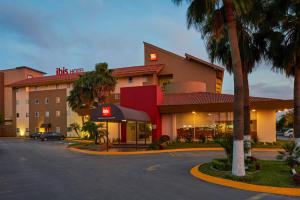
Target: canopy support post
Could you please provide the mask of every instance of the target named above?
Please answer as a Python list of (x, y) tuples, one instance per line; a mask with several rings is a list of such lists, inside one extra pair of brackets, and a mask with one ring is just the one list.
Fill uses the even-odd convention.
[(136, 120), (136, 151), (138, 148), (138, 129), (137, 131), (138, 126), (138, 122)]
[(108, 121), (106, 121), (106, 138), (107, 136), (106, 140), (107, 139), (106, 143), (107, 149), (107, 153), (108, 151), (109, 147), (109, 143), (108, 139), (109, 141), (108, 134)]

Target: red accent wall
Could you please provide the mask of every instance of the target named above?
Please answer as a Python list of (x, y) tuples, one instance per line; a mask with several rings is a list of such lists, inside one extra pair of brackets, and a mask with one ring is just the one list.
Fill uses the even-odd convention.
[(155, 85), (151, 85), (147, 86), (127, 87), (121, 88), (120, 93), (120, 105), (126, 107), (146, 112), (149, 116), (151, 119), (151, 123), (157, 127), (152, 130), (152, 137), (153, 141), (157, 141), (161, 135), (162, 129), (161, 120), (161, 116), (159, 112), (158, 107), (157, 105), (162, 103), (163, 98), (163, 94), (159, 86)]

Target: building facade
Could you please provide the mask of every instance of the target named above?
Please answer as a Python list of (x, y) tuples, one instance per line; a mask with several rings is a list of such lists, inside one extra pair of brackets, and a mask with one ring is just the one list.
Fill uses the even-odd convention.
[[(195, 139), (199, 139), (199, 135), (218, 132), (231, 132), (233, 116), (232, 111), (233, 96), (221, 94), (224, 69), (188, 54), (180, 56), (148, 43), (144, 43), (144, 65), (131, 67), (113, 68), (113, 74), (117, 79), (117, 84), (115, 90), (110, 98), (110, 102), (121, 106), (125, 113), (135, 113), (142, 116), (146, 113), (151, 121), (138, 121), (135, 117), (117, 121), (111, 120), (106, 120), (105, 116), (100, 116), (105, 125), (109, 131), (110, 141), (132, 142), (136, 139), (140, 142), (156, 140), (163, 134), (168, 135), (173, 139), (179, 138), (193, 131)], [(76, 122), (82, 125), (82, 118), (68, 107), (66, 99), (73, 87), (72, 83), (79, 78), (80, 73), (60, 73), (56, 75), (35, 77), (18, 81), (7, 85), (12, 91), (12, 112), (14, 116), (14, 135), (19, 136), (27, 136), (32, 132), (55, 131), (65, 133), (71, 137), (76, 136), (75, 132), (68, 132), (67, 128), (70, 124)], [(277, 109), (291, 108), (292, 101), (277, 100), (264, 98), (252, 98), (251, 111), (251, 130), (256, 133), (260, 141), (274, 141), (276, 129), (276, 113)], [(148, 138), (142, 137), (146, 130), (150, 130), (152, 137)], [(271, 125), (265, 126), (268, 120)], [(129, 111), (125, 109), (133, 109), (137, 111)]]
[(11, 87), (7, 87), (5, 86), (18, 81), (20, 81), (25, 79), (29, 79), (43, 76), (45, 73), (41, 71), (25, 66), (19, 66), (21, 67), (11, 68), (13, 69), (0, 70), (0, 113), (4, 118), (4, 125), (0, 126), (0, 136), (15, 136), (15, 130), (14, 126), (15, 120), (15, 99), (12, 88)]

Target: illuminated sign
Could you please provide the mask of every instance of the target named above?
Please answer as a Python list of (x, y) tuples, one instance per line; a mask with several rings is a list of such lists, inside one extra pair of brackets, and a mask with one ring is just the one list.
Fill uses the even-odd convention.
[(63, 67), (61, 68), (56, 68), (56, 75), (64, 75), (73, 74), (80, 73), (84, 72), (84, 69), (82, 68), (70, 69)]
[(102, 116), (105, 117), (110, 117), (111, 115), (111, 107), (109, 106), (105, 106), (107, 107), (102, 107)]
[(157, 54), (153, 53), (151, 53), (150, 56), (150, 60), (152, 61), (156, 61), (157, 59)]

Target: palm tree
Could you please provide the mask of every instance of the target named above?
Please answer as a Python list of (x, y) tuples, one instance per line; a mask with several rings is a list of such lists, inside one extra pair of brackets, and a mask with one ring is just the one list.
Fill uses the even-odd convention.
[(75, 123), (71, 123), (68, 128), (68, 130), (69, 132), (74, 130), (78, 137), (80, 137), (79, 133), (80, 127), (80, 125), (78, 123), (74, 122)]
[(87, 72), (79, 77), (79, 79), (74, 82), (73, 87), (67, 99), (69, 107), (79, 115), (82, 116), (82, 127), (84, 123), (84, 116), (89, 114), (91, 109), (95, 108), (98, 104), (106, 102), (109, 95), (114, 90), (116, 83), (116, 79), (112, 75), (112, 70), (108, 69), (107, 63), (99, 63), (95, 65), (95, 71)]
[(266, 45), (266, 57), (272, 62), (274, 71), (284, 72), (288, 77), (293, 76), (294, 78), (294, 131), (295, 141), (298, 147), (300, 144), (300, 47), (300, 2), (293, 0), (272, 0), (268, 5), (266, 13), (267, 17), (269, 16), (267, 23), (261, 26), (260, 30), (265, 37)]
[[(190, 4), (187, 13), (187, 19), (188, 29), (192, 26), (196, 28), (196, 30), (202, 31), (205, 25), (210, 19), (214, 28), (211, 35), (220, 39), (221, 33), (225, 26), (227, 27), (227, 34), (229, 42), (232, 64), (232, 68), (234, 79), (234, 128), (233, 133), (234, 137), (233, 148), (232, 174), (238, 176), (245, 176), (243, 139), (244, 123), (244, 119), (243, 80), (243, 72), (239, 47), (238, 43), (238, 39), (236, 21), (240, 14), (245, 13), (251, 9), (252, 1), (232, 0), (185, 0)], [(173, 0), (177, 5), (183, 2), (183, 0)]]
[(95, 144), (98, 144), (98, 130), (99, 126), (93, 122), (89, 121), (87, 121), (87, 123), (86, 121), (82, 127), (82, 131), (88, 132), (90, 136), (90, 138), (94, 138), (95, 140)]
[[(237, 21), (237, 25), (239, 45), (240, 52), (242, 65), (243, 69), (244, 101), (244, 139), (247, 144), (251, 149), (251, 145), (250, 122), (250, 112), (249, 93), (249, 89), (248, 74), (250, 74), (254, 68), (256, 63), (257, 63), (262, 59), (263, 55), (263, 51), (260, 46), (256, 40), (257, 34), (253, 33), (253, 29), (249, 28), (251, 24), (245, 20), (244, 21), (240, 17)], [(207, 23), (202, 32), (205, 35), (207, 35), (207, 49), (210, 58), (212, 62), (218, 61), (224, 65), (229, 73), (232, 73), (233, 68), (232, 63), (227, 27), (223, 29), (222, 37), (218, 38), (214, 37), (211, 33), (213, 30), (212, 23)], [(251, 156), (251, 150), (246, 152), (245, 151), (246, 156)], [(250, 14), (248, 12), (248, 17)], [(256, 8), (257, 11), (257, 5)]]

